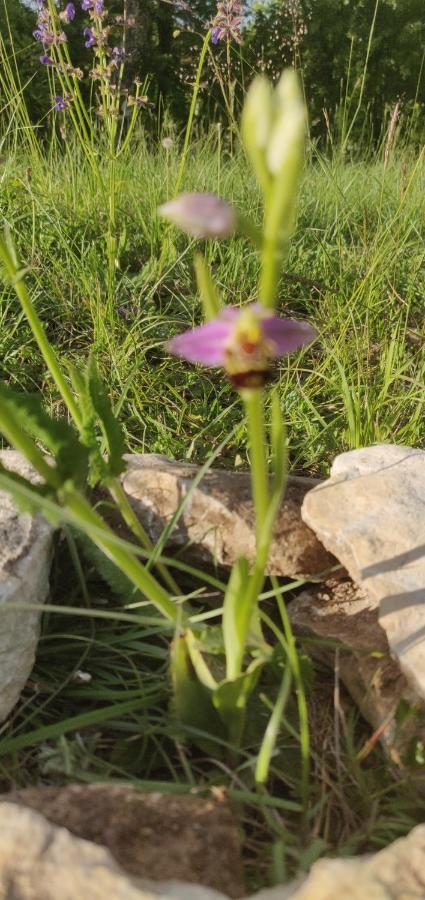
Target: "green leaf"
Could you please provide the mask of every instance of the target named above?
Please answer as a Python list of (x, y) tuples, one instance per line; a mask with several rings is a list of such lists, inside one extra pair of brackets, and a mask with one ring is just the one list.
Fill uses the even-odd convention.
[(185, 633), (185, 638), (192, 665), (199, 681), (204, 687), (210, 691), (215, 691), (217, 684), (202, 655), (201, 646), (193, 631), (187, 630)]
[(114, 477), (120, 474), (125, 468), (123, 457), (125, 449), (124, 435), (120, 424), (114, 414), (112, 406), (104, 385), (99, 375), (94, 356), (89, 360), (88, 373), (88, 383), (91, 399), (99, 421), (108, 451), (108, 465), (110, 477)]
[(247, 671), (234, 680), (224, 680), (213, 693), (213, 703), (218, 712), (223, 723), (227, 729), (229, 740), (238, 748), (242, 738), (245, 722), (246, 706), (250, 695), (256, 686), (263, 662), (262, 660), (255, 660), (250, 666)]
[(97, 422), (97, 418), (90, 394), (87, 377), (82, 373), (72, 364), (68, 362), (67, 365), (71, 380), (78, 399), (78, 405), (81, 419), (80, 434), (80, 439), (83, 444), (88, 450), (90, 471), (90, 483), (94, 485), (103, 480), (107, 475), (107, 465), (100, 448), (98, 439)]
[(244, 656), (246, 649), (246, 641), (253, 610), (253, 602), (249, 600), (249, 594), (248, 590), (249, 576), (248, 563), (245, 557), (240, 557), (233, 566), (224, 598), (222, 622), (226, 659), (226, 671), (227, 679), (232, 680), (240, 675)]
[[(80, 413), (82, 421), (81, 440), (88, 449), (90, 460), (91, 479), (93, 483), (115, 477), (121, 473), (125, 467), (123, 457), (125, 446), (122, 429), (115, 415), (107, 393), (99, 374), (94, 358), (91, 356), (85, 374), (81, 373), (75, 366), (69, 364), (69, 370), (74, 389), (78, 396)], [(106, 459), (98, 439), (98, 428), (100, 428), (107, 453)]]
[(205, 319), (208, 321), (217, 317), (223, 305), (220, 295), (212, 279), (209, 267), (204, 257), (201, 253), (196, 253), (194, 260), (194, 265), (199, 293), (202, 301)]
[[(224, 737), (224, 730), (220, 718), (215, 709), (212, 702), (212, 693), (205, 685), (200, 682), (194, 667), (188, 645), (187, 638), (190, 632), (177, 633), (171, 648), (170, 667), (173, 689), (172, 708), (181, 724), (209, 733), (217, 737)], [(196, 741), (204, 752), (217, 756), (217, 746), (215, 742), (197, 738)]]
[(5, 384), (0, 384), (0, 403), (3, 408), (13, 420), (14, 424), (24, 433), (30, 435), (42, 444), (53, 456), (56, 464), (56, 471), (62, 483), (68, 481), (78, 487), (85, 483), (87, 472), (88, 455), (86, 450), (80, 442), (77, 433), (74, 428), (63, 419), (58, 420), (50, 417), (43, 408), (41, 397), (33, 395), (18, 393)]
[(74, 536), (85, 557), (94, 567), (100, 576), (109, 586), (115, 595), (117, 595), (123, 602), (128, 603), (146, 599), (134, 586), (130, 580), (106, 554), (96, 546), (96, 544), (86, 535), (82, 532), (71, 529)]

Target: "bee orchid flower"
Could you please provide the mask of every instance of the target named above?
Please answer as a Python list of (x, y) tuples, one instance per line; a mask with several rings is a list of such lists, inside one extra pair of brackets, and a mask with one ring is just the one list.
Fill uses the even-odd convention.
[(307, 323), (276, 316), (259, 304), (253, 303), (241, 308), (225, 307), (216, 319), (173, 338), (167, 345), (170, 352), (187, 360), (207, 366), (224, 368), (234, 387), (241, 389), (258, 388), (263, 386), (268, 377), (273, 360), (297, 349), (313, 340), (316, 334), (313, 328)]

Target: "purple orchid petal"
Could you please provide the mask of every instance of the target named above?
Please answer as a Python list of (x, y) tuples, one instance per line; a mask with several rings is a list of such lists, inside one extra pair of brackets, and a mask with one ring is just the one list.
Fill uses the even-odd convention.
[(274, 347), (273, 356), (278, 357), (293, 351), (306, 344), (311, 342), (316, 336), (315, 330), (307, 323), (286, 318), (284, 319), (274, 316), (262, 320), (262, 329), (265, 336), (272, 341)]
[(206, 366), (223, 366), (225, 345), (233, 329), (233, 316), (221, 317), (180, 335), (172, 339), (168, 344), (168, 348), (173, 354), (183, 357), (191, 362), (200, 363)]
[(214, 194), (208, 193), (183, 193), (159, 207), (160, 214), (169, 221), (193, 237), (202, 239), (215, 238), (219, 239), (227, 237), (234, 233), (236, 226), (236, 214), (231, 205)]

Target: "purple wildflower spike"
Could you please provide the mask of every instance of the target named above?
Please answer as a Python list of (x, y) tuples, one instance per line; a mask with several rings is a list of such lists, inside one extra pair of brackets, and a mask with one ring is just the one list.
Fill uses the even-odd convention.
[(211, 238), (226, 238), (234, 232), (236, 227), (236, 217), (235, 212), (231, 205), (213, 194), (188, 193), (179, 195), (174, 199), (159, 207), (159, 211), (162, 216), (193, 237), (206, 239)]
[(54, 66), (55, 62), (50, 56), (46, 54), (42, 54), (40, 57), (40, 61), (43, 65), (50, 66)]
[(65, 7), (64, 10), (59, 13), (59, 18), (63, 21), (68, 24), (72, 22), (75, 17), (76, 13), (76, 9), (73, 3), (69, 2)]
[(241, 44), (241, 23), (242, 21), (240, 0), (219, 0), (217, 7), (217, 12), (212, 24), (212, 33), (211, 37), (212, 43), (216, 44), (223, 39), (233, 40)]
[(59, 95), (55, 95), (53, 99), (54, 103), (54, 110), (59, 112), (68, 109), (69, 104), (68, 103), (66, 99)]
[(93, 7), (93, 0), (82, 0), (81, 7), (83, 11), (88, 11), (92, 9)]
[(98, 14), (99, 14), (103, 13), (104, 9), (104, 0), (95, 0), (94, 5), (94, 11)]
[(83, 32), (85, 39), (85, 46), (86, 48), (90, 48), (96, 45), (97, 44), (97, 40), (91, 28), (87, 27), (86, 27)]
[(124, 48), (120, 47), (114, 47), (112, 50), (112, 61), (113, 65), (118, 67), (124, 62), (125, 58), (125, 53)]
[(272, 360), (295, 350), (314, 339), (315, 331), (308, 323), (287, 319), (281, 319), (259, 305), (254, 303), (239, 309), (232, 307), (225, 307), (216, 319), (172, 339), (168, 344), (169, 351), (186, 359), (206, 366), (223, 367), (235, 387), (241, 389), (262, 387), (268, 376)]

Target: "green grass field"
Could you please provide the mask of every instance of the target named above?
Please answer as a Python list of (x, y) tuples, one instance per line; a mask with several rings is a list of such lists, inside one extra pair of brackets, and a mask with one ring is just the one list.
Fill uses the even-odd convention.
[[(248, 736), (232, 773), (220, 759), (220, 745), (212, 756), (187, 746), (169, 711), (168, 650), (170, 633), (152, 613), (126, 611), (80, 554), (71, 534), (59, 543), (52, 578), (52, 599), (46, 617), (36, 668), (14, 717), (0, 729), (0, 780), (4, 789), (37, 781), (116, 779), (178, 792), (225, 783), (245, 825), (245, 854), (250, 885), (283, 879), (324, 852), (348, 854), (381, 847), (424, 819), (425, 804), (409, 781), (397, 781), (378, 746), (362, 763), (357, 756), (371, 734), (345, 697), (342, 720), (333, 709), (333, 674), (304, 664), (311, 723), (312, 764), (309, 812), (301, 816), (299, 737), (294, 706), (289, 705), (268, 789), (256, 794), (252, 769), (259, 738), (276, 695), (277, 673), (268, 672)], [(17, 241), (33, 303), (60, 358), (82, 362), (94, 350), (125, 429), (128, 448), (135, 452), (161, 452), (173, 458), (204, 462), (220, 447), (214, 466), (247, 466), (246, 436), (240, 402), (220, 373), (197, 369), (167, 355), (163, 341), (202, 318), (191, 264), (195, 244), (158, 220), (157, 205), (172, 195), (179, 162), (178, 152), (146, 144), (141, 135), (119, 165), (117, 212), (120, 266), (113, 309), (105, 300), (105, 211), (90, 170), (71, 143), (62, 154), (55, 147), (27, 156), (4, 145), (0, 171), (0, 213)], [(324, 156), (311, 149), (301, 190), (297, 226), (279, 290), (279, 309), (315, 324), (319, 334), (316, 344), (282, 361), (271, 390), (278, 391), (288, 425), (291, 471), (326, 476), (333, 457), (341, 451), (382, 441), (424, 446), (425, 156), (397, 150), (386, 168), (380, 155), (363, 160)], [(215, 130), (208, 137), (191, 145), (183, 188), (217, 192), (260, 220), (260, 196), (242, 153), (231, 156), (217, 148)], [(0, 287), (0, 355), (2, 379), (28, 392), (42, 391), (51, 409), (60, 414), (60, 405), (11, 288)], [(258, 263), (255, 251), (242, 238), (207, 245), (206, 252), (227, 304), (254, 300)], [(90, 684), (80, 684), (74, 674), (81, 669), (93, 675)], [(67, 614), (54, 612), (54, 604), (68, 608)]]
[[(164, 227), (155, 214), (159, 203), (171, 195), (179, 159), (163, 150), (149, 150), (141, 140), (118, 170), (118, 228), (121, 250), (114, 311), (105, 310), (103, 275), (105, 268), (102, 203), (87, 167), (70, 152), (64, 156), (53, 153), (36, 162), (5, 155), (1, 172), (1, 212), (16, 237), (38, 312), (54, 345), (71, 360), (84, 359), (92, 347), (97, 353), (126, 429), (129, 448), (135, 451), (161, 452), (177, 457), (203, 461), (240, 419), (239, 403), (220, 375), (198, 370), (168, 356), (162, 347), (165, 339), (202, 317), (192, 269), (194, 242)], [(297, 227), (280, 287), (279, 309), (310, 320), (320, 332), (315, 346), (282, 363), (276, 384), (288, 422), (293, 470), (325, 474), (332, 456), (344, 450), (381, 441), (420, 445), (424, 438), (423, 396), (424, 366), (423, 340), (425, 160), (407, 153), (393, 158), (385, 172), (380, 158), (362, 162), (344, 162), (312, 154), (302, 186)], [(216, 191), (247, 211), (260, 215), (259, 192), (242, 157), (219, 156), (212, 137), (191, 147), (184, 188)], [(5, 290), (2, 296), (1, 344), (2, 376), (27, 390), (50, 390), (16, 302)], [(227, 303), (237, 304), (254, 299), (258, 262), (254, 249), (242, 237), (207, 245), (207, 253)], [(229, 442), (220, 461), (224, 465), (246, 462), (243, 428)], [(158, 267), (165, 238), (169, 245), (162, 270)]]

